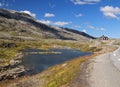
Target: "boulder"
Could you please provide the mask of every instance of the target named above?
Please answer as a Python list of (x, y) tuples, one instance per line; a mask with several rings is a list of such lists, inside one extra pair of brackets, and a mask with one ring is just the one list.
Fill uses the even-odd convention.
[(19, 66), (17, 67), (3, 72), (0, 72), (0, 81), (12, 79), (15, 79), (16, 78), (24, 75), (26, 70), (25, 70), (24, 66)]

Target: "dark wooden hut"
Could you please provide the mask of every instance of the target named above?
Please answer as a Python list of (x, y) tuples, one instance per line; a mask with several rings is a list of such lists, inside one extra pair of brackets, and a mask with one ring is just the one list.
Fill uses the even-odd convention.
[(103, 36), (100, 37), (101, 40), (109, 40), (109, 38), (108, 37), (103, 35)]

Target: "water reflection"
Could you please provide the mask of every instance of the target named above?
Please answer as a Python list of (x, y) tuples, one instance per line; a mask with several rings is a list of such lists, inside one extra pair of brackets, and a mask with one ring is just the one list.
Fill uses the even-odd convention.
[(22, 60), (23, 61), (22, 64), (23, 65), (30, 70), (28, 74), (35, 74), (40, 72), (50, 67), (51, 66), (62, 63), (66, 61), (77, 57), (86, 55), (90, 55), (92, 53), (86, 52), (82, 52), (78, 50), (72, 49), (54, 49), (46, 50), (30, 49), (26, 49), (28, 50), (24, 50), (24, 54), (25, 54)]

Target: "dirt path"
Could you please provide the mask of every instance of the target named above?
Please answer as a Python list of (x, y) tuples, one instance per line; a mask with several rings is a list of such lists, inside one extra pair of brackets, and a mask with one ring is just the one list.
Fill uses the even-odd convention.
[(111, 57), (113, 58), (113, 56), (110, 55), (113, 55), (113, 53), (107, 53), (103, 54), (99, 56), (98, 56), (95, 58), (90, 60), (83, 64), (85, 66), (80, 66), (85, 69), (82, 70), (82, 73), (78, 73), (77, 77), (72, 81), (71, 80), (71, 84), (68, 86), (66, 87), (120, 87), (120, 72), (118, 68), (116, 67), (111, 59)]
[(92, 66), (89, 66), (94, 68), (91, 70), (89, 76), (90, 74), (89, 81), (88, 79), (90, 86), (91, 87), (120, 87), (120, 73), (118, 69), (114, 66), (110, 59), (110, 53), (106, 53), (106, 54), (101, 55), (95, 58)]

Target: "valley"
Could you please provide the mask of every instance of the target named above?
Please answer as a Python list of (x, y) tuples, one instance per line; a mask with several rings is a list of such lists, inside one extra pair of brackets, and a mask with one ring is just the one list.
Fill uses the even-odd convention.
[(95, 37), (88, 34), (74, 29), (64, 28), (65, 27), (50, 26), (37, 21), (37, 20), (30, 15), (28, 14), (12, 10), (4, 9), (1, 8), (0, 11), (0, 87), (69, 87), (71, 82), (75, 79), (77, 74), (82, 71), (81, 65), (87, 61), (92, 59), (101, 54), (114, 51), (116, 49), (117, 49), (120, 42), (118, 39), (114, 39), (110, 38), (109, 40), (102, 40), (98, 37)]

